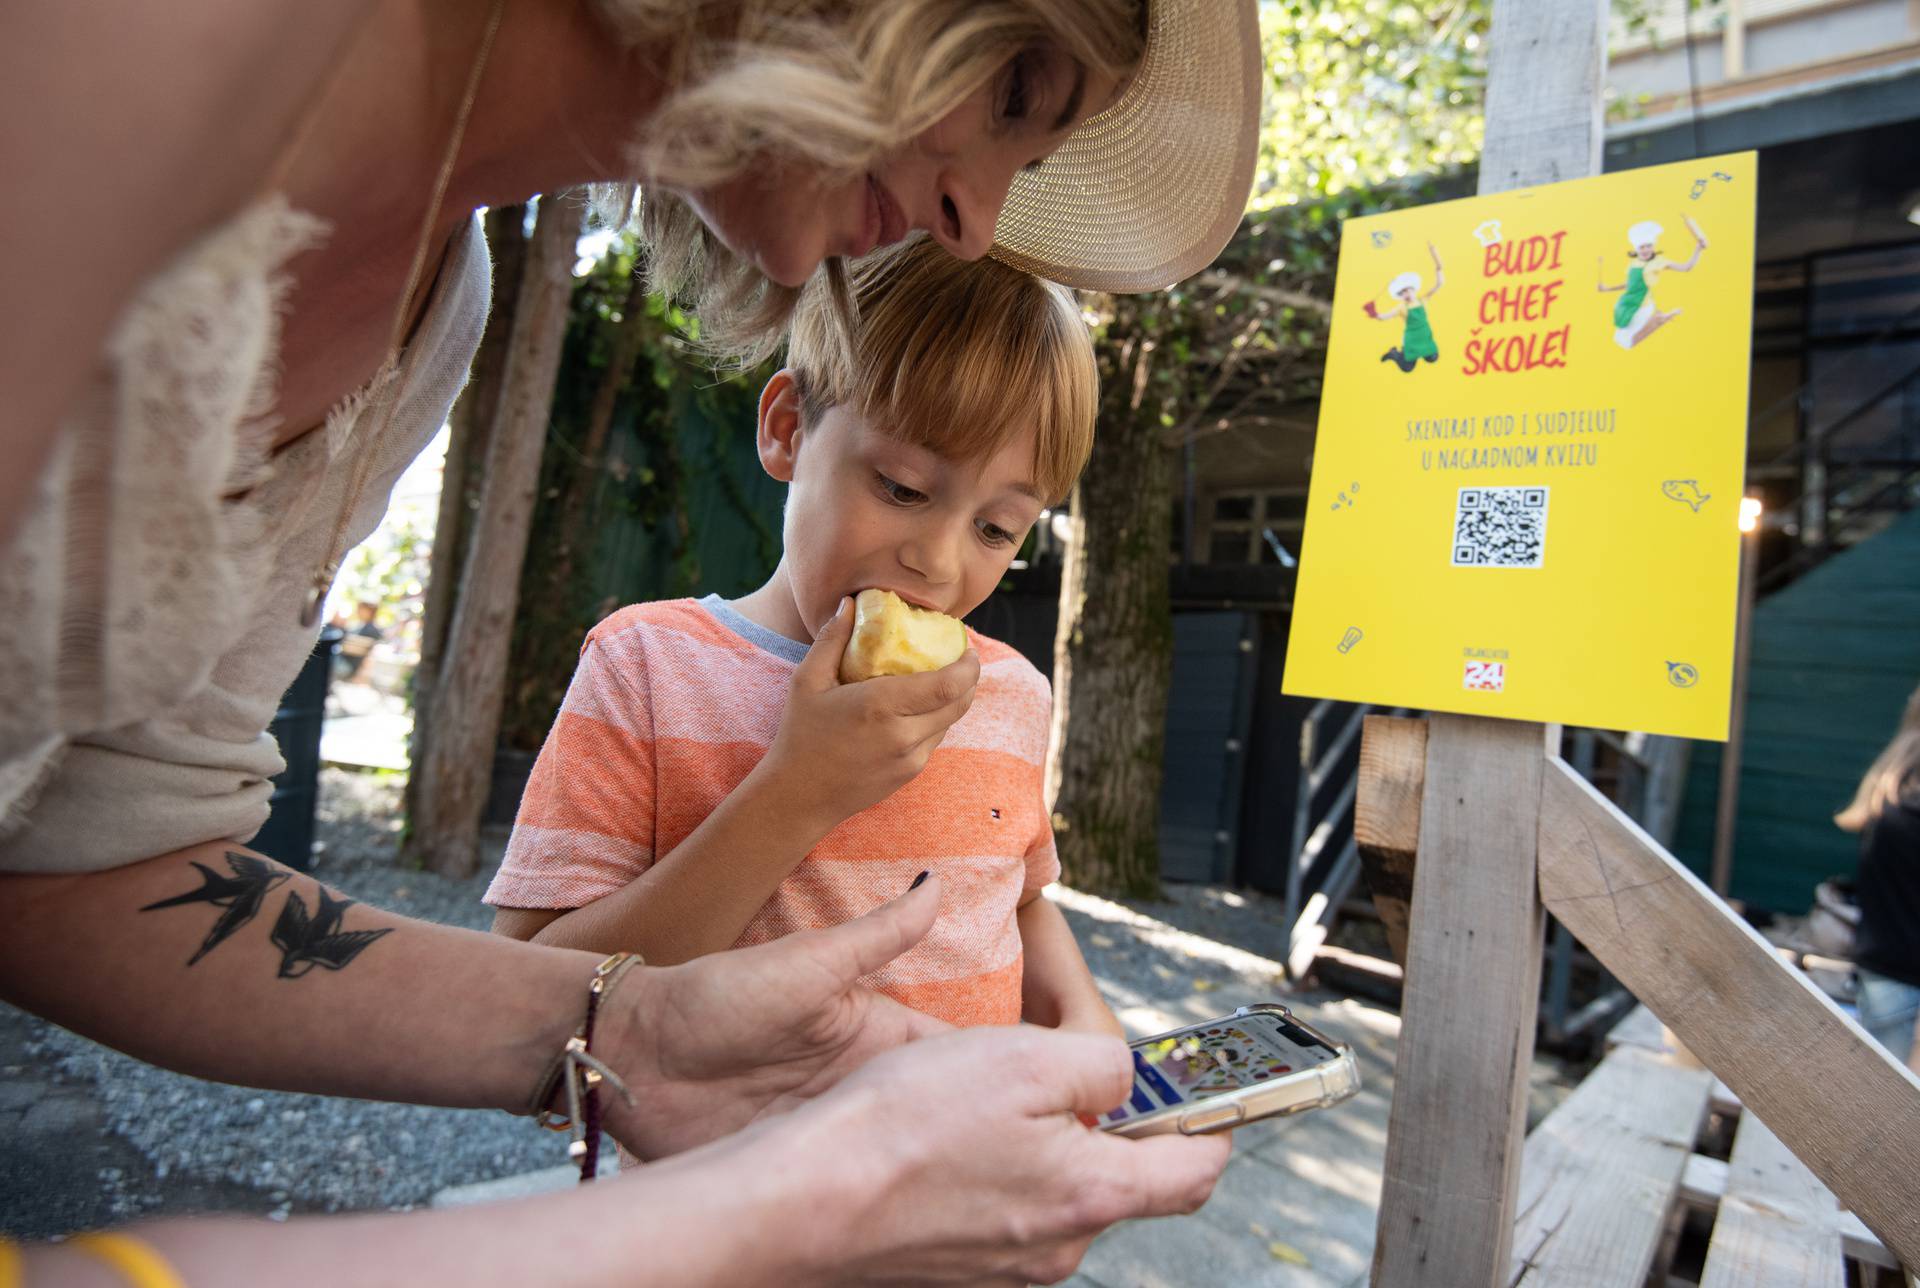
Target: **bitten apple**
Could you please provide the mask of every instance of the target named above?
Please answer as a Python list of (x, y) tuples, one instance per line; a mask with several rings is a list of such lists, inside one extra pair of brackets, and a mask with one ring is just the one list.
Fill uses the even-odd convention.
[(840, 680), (850, 683), (885, 675), (903, 675), (939, 669), (959, 659), (968, 645), (966, 628), (957, 618), (908, 604), (892, 591), (868, 588), (855, 596), (853, 632), (839, 668)]

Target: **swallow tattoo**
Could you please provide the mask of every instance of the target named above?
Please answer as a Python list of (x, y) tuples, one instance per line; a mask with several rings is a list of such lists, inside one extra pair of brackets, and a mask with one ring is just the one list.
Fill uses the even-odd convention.
[(267, 894), (290, 877), (290, 873), (276, 869), (264, 861), (244, 854), (229, 852), (225, 857), (233, 875), (225, 876), (197, 861), (192, 864), (201, 872), (203, 883), (199, 889), (149, 904), (139, 910), (143, 912), (196, 903), (207, 903), (224, 910), (187, 965), (191, 966), (256, 916)]
[(297, 978), (306, 974), (316, 965), (337, 971), (345, 966), (370, 944), (390, 932), (391, 927), (377, 930), (341, 931), (342, 914), (357, 901), (345, 898), (335, 899), (323, 885), (319, 890), (319, 910), (310, 916), (305, 902), (298, 893), (290, 893), (271, 934), (272, 943), (282, 950), (283, 956), (278, 972), (281, 978)]

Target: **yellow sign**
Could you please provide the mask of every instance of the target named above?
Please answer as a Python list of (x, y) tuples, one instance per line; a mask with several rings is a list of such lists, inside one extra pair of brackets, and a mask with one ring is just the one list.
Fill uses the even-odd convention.
[(1748, 152), (1353, 219), (1344, 230), (1284, 691), (1305, 696), (1724, 740), (1731, 694), (1753, 294), (1756, 157)]

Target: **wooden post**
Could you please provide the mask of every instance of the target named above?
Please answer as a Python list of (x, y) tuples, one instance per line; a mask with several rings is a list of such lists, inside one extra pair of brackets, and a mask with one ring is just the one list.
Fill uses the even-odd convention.
[(1738, 813), (1740, 771), (1743, 755), (1744, 721), (1746, 704), (1760, 532), (1757, 522), (1752, 532), (1742, 532), (1731, 713), (1727, 742), (1723, 749), (1720, 771), (1710, 881), (1714, 891), (1725, 898), (1730, 889)]
[(1549, 749), (1542, 725), (1434, 714), (1430, 724), (1399, 1039), (1372, 1282), (1385, 1288), (1435, 1284), (1489, 1286), (1505, 1283), (1523, 1141), (1543, 947), (1543, 920), (1535, 879), (1540, 784)]
[[(1558, 729), (1528, 723), (1436, 715), (1431, 722), (1407, 951), (1406, 981), (1372, 1282), (1385, 1288), (1435, 1284), (1493, 1287), (1507, 1282), (1538, 1001), (1544, 921), (1536, 883), (1541, 783), (1549, 754), (1557, 749)], [(1486, 129), (1479, 190), (1483, 194), (1593, 175), (1600, 170), (1606, 18), (1605, 0), (1495, 0), (1489, 46)]]
[(1723, 31), (1723, 60), (1722, 79), (1730, 81), (1745, 75), (1746, 21), (1744, 0), (1728, 0)]
[(566, 324), (583, 207), (577, 194), (557, 193), (542, 199), (525, 269), (493, 433), (487, 449), (479, 512), (475, 515), (443, 661), (443, 675), (457, 677), (457, 684), (441, 683), (433, 707), (434, 731), (426, 754), (413, 771), (423, 777), (416, 798), (415, 841), (430, 870), (459, 878), (476, 871), (479, 828), (488, 793), (501, 713), (508, 650)]

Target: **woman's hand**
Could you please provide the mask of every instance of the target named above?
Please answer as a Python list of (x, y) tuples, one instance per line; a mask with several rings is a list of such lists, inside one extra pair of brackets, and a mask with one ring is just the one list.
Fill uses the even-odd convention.
[(820, 1100), (769, 1128), (769, 1134), (799, 1137), (798, 1157), (814, 1160), (812, 1175), (824, 1186), (817, 1228), (797, 1232), (831, 1283), (1017, 1285), (1060, 1280), (1073, 1272), (1092, 1237), (1117, 1220), (1192, 1211), (1206, 1200), (1231, 1151), (1225, 1136), (1123, 1139), (1083, 1127), (1075, 1114), (1098, 1115), (1123, 1101), (1132, 1081), (1127, 1048), (1112, 1039), (1022, 1027), (965, 1030), (921, 1041), (879, 1058)]
[(760, 790), (785, 793), (795, 809), (809, 812), (820, 835), (857, 813), (883, 800), (918, 775), (949, 728), (966, 713), (974, 697), (980, 671), (978, 656), (970, 647), (960, 659), (939, 670), (911, 676), (883, 676), (853, 684), (841, 683), (837, 670), (853, 629), (852, 601), (845, 598), (792, 677), (787, 706), (772, 746), (753, 776)]
[(948, 1026), (874, 992), (856, 982), (918, 942), (931, 926), (939, 905), (939, 880), (935, 878), (866, 916), (833, 928), (789, 936), (768, 944), (705, 956), (679, 966), (637, 971), (615, 992), (596, 1049), (635, 1094), (635, 1106), (627, 1107), (611, 1092), (602, 1092), (609, 1132), (643, 1157), (658, 1158), (710, 1141), (818, 1095), (876, 1055), (918, 1037), (945, 1031)]

